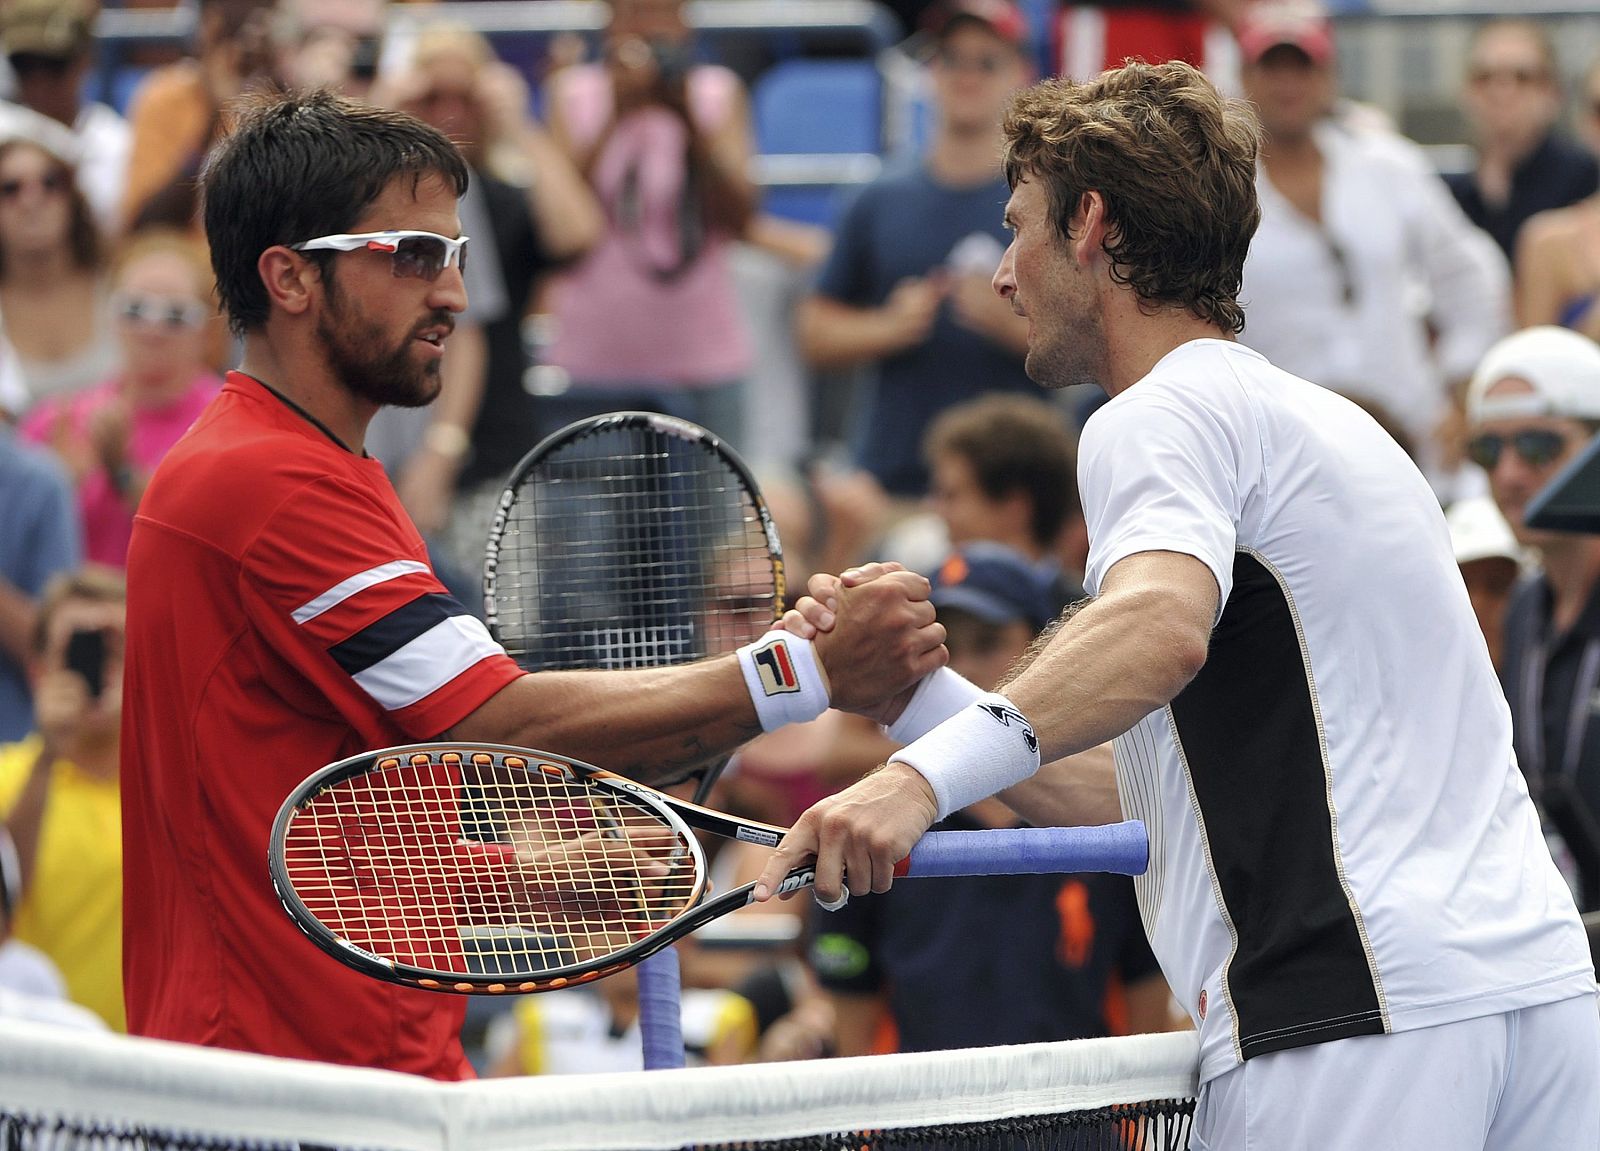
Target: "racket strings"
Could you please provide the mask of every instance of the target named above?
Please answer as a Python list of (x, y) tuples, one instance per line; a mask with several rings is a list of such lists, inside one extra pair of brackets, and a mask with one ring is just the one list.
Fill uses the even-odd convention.
[(730, 650), (762, 634), (778, 615), (777, 569), (762, 517), (740, 474), (707, 444), (648, 426), (625, 424), (601, 427), (559, 446), (523, 477), (507, 510), (497, 558), (496, 631), (512, 656), (528, 668), (644, 667), (679, 663)]
[(384, 761), (371, 771), (328, 788), (296, 811), (284, 838), (284, 862), (291, 884), (308, 911), (340, 940), (369, 954), (412, 968), (469, 978), (535, 978), (568, 967), (603, 960), (654, 932), (698, 902), (703, 888), (698, 857), (675, 827), (646, 804), (547, 772), (508, 766), (497, 758), (486, 771), (438, 755)]

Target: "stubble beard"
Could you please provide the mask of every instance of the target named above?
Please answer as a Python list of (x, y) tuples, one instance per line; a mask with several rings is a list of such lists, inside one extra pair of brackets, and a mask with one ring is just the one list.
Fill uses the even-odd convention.
[(413, 338), (409, 333), (399, 344), (386, 351), (382, 350), (387, 336), (383, 328), (348, 304), (335, 284), (329, 280), (327, 297), (328, 306), (319, 318), (316, 331), (335, 376), (353, 393), (381, 406), (415, 408), (428, 406), (437, 398), (442, 386), (439, 358), (431, 358), (419, 364), (410, 347)]

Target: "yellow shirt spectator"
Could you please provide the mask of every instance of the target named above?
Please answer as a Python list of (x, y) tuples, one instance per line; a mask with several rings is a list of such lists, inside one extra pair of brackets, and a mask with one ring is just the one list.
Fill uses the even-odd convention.
[[(13, 935), (45, 952), (61, 970), (72, 1000), (96, 1012), (116, 1031), (126, 1031), (122, 986), (122, 905), (121, 811), (118, 781), (89, 775), (66, 760), (56, 762), (48, 791), (34, 869), (26, 878), (26, 891), (13, 923)], [(9, 815), (40, 751), (40, 740), (34, 737), (0, 747), (0, 812)]]

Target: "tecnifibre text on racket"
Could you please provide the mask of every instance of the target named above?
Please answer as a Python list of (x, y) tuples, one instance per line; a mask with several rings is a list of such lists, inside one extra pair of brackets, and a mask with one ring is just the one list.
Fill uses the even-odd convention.
[[(754, 884), (711, 895), (698, 831), (775, 846), (785, 829), (711, 811), (583, 763), (538, 751), (459, 741), (404, 746), (357, 755), (316, 772), (287, 799), (276, 818), (270, 844), (271, 876), (285, 909), (321, 949), (355, 969), (385, 981), (436, 991), (471, 994), (545, 991), (582, 983), (628, 968), (704, 924), (750, 903)], [(929, 833), (896, 872), (903, 875), (1010, 874), (1096, 869), (1138, 874), (1147, 862), (1143, 827), (1132, 822), (1108, 827)], [(812, 869), (803, 866), (786, 876), (781, 891), (799, 890), (814, 881)]]

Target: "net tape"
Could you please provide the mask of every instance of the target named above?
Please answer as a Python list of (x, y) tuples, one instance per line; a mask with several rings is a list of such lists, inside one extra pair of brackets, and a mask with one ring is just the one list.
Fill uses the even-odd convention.
[(675, 1148), (802, 1148), (835, 1151), (858, 1148), (1180, 1148), (1186, 1146), (1196, 1082), (1197, 1042), (1189, 1033), (970, 1050), (718, 1068), (440, 1084), (390, 1072), (335, 1067), (109, 1035), (89, 1035), (23, 1022), (0, 1021), (0, 1151), (118, 1151), (122, 1148), (346, 1148), (352, 1151), (664, 1151)]

